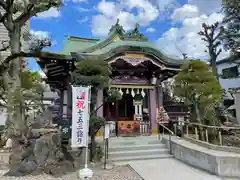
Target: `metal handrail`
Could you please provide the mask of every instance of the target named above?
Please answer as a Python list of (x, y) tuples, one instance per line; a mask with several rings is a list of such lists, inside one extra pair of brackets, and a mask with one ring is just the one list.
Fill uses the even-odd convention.
[[(174, 135), (174, 132), (172, 131), (164, 125), (160, 123), (158, 124), (163, 127), (165, 129), (172, 135)], [(164, 135), (164, 130), (163, 133)]]
[[(164, 125), (160, 123), (157, 124), (162, 127), (163, 127), (163, 136), (164, 134), (164, 129), (168, 131), (169, 135), (169, 149), (171, 155), (172, 153), (172, 143), (171, 136), (174, 136), (174, 132), (172, 131)], [(158, 138), (160, 141), (160, 131), (158, 134)]]

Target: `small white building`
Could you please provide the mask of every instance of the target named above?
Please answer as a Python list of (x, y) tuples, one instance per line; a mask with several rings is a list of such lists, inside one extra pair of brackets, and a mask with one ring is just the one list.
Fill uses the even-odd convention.
[(236, 61), (232, 61), (232, 60), (228, 58), (220, 60), (217, 62), (218, 74), (220, 74), (221, 75), (219, 80), (222, 87), (225, 89), (226, 95), (224, 99), (224, 103), (228, 110), (232, 112), (235, 117), (237, 117), (237, 118), (240, 123), (240, 110), (239, 112), (236, 110), (240, 108), (237, 104), (238, 101), (240, 105), (240, 96), (237, 96), (235, 92), (234, 94), (234, 90), (239, 89), (240, 89), (240, 59)]

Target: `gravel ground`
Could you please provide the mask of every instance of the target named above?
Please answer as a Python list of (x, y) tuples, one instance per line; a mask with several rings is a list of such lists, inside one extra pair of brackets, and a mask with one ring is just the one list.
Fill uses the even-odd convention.
[[(143, 180), (143, 178), (138, 175), (130, 166), (126, 165), (122, 166), (117, 166), (115, 167), (111, 170), (104, 170), (100, 168), (96, 168), (92, 169), (94, 173), (94, 177), (91, 178), (91, 180)], [(51, 176), (45, 174), (36, 176), (32, 176), (16, 177), (11, 177), (1, 176), (7, 171), (0, 170), (0, 180), (77, 180), (77, 173), (72, 173), (61, 177), (55, 178)]]

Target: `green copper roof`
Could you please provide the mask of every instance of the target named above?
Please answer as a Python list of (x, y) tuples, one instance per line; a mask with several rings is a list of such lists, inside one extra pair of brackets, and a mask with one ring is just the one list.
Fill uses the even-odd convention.
[[(86, 58), (97, 59), (107, 59), (114, 55), (114, 50), (117, 50), (119, 48), (125, 48), (123, 49), (134, 51), (133, 48), (141, 49), (141, 51), (158, 57), (162, 60), (168, 64), (177, 65), (182, 65), (185, 61), (171, 57), (163, 53), (157, 46), (147, 40), (149, 39), (139, 32), (139, 25), (137, 24), (134, 30), (129, 32), (125, 32), (122, 26), (119, 25), (118, 20), (117, 23), (111, 27), (110, 31), (107, 38), (103, 40), (97, 39), (90, 39), (70, 36), (64, 43), (64, 47), (63, 54), (69, 54), (72, 52), (80, 54)], [(119, 39), (113, 39), (117, 37)]]
[[(168, 56), (164, 53), (160, 51), (158, 47), (155, 46), (155, 45), (148, 42), (144, 42), (138, 41), (140, 42), (132, 41), (126, 41), (120, 40), (118, 41), (112, 42), (108, 44), (100, 49), (98, 49), (92, 52), (86, 53), (88, 55), (94, 56), (98, 56), (100, 55), (109, 53), (111, 50), (116, 49), (122, 47), (140, 47), (147, 52), (151, 54), (153, 54), (159, 57), (169, 63), (173, 63), (182, 64), (182, 60), (180, 59), (176, 59), (173, 57)], [(81, 51), (78, 52), (81, 53)]]
[(70, 54), (72, 52), (77, 52), (90, 47), (94, 45), (95, 44), (101, 40), (97, 39), (83, 38), (80, 37), (70, 36), (69, 36), (67, 40), (64, 41), (64, 50), (61, 52), (64, 54)]
[(155, 46), (152, 44), (148, 42), (140, 42), (136, 43), (135, 41), (115, 41), (117, 42), (112, 42), (110, 43), (106, 46), (102, 48), (92, 52), (87, 53), (85, 52), (77, 52), (80, 54), (90, 58), (91, 59), (107, 59), (114, 55), (114, 51), (118, 49), (119, 48), (123, 48), (130, 51), (133, 50), (130, 48), (141, 48), (141, 52), (144, 52), (158, 57), (164, 61), (168, 64), (176, 65), (180, 65), (187, 61), (185, 60), (179, 59), (172, 57), (168, 56), (162, 52)]

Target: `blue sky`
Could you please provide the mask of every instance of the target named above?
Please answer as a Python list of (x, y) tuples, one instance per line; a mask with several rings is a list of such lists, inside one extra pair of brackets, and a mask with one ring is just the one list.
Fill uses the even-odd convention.
[[(201, 24), (205, 22), (209, 24), (222, 20), (223, 14), (220, 12), (221, 0), (114, 0), (65, 0), (65, 4), (59, 11), (53, 8), (46, 12), (40, 14), (36, 17), (32, 18), (30, 22), (31, 32), (34, 33), (40, 37), (47, 36), (51, 36), (53, 40), (53, 46), (48, 50), (60, 52), (63, 48), (63, 42), (66, 38), (64, 35), (78, 36), (91, 38), (92, 37), (105, 38), (111, 25), (115, 23), (118, 17), (125, 30), (129, 30), (134, 28), (135, 24), (139, 22), (141, 32), (147, 36), (152, 43), (156, 43), (162, 51), (172, 56), (181, 56), (181, 53), (186, 53), (191, 57), (207, 57), (204, 53), (205, 45), (201, 40), (197, 34), (201, 28)], [(29, 60), (29, 69), (38, 70), (38, 66), (34, 60)], [(227, 52), (223, 52), (221, 56), (222, 57), (226, 56)]]

